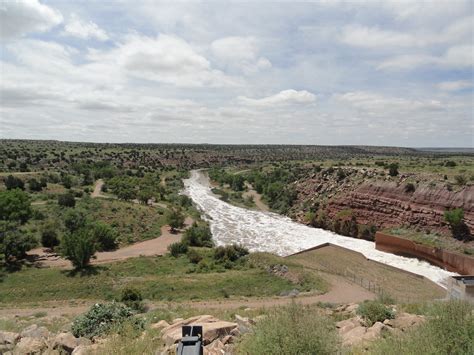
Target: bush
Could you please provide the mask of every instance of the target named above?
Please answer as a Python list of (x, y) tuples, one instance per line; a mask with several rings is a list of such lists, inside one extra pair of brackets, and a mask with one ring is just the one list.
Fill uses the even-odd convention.
[(65, 213), (64, 218), (64, 223), (66, 228), (71, 232), (73, 232), (82, 228), (84, 228), (87, 223), (87, 220), (85, 211), (78, 209), (72, 209), (74, 210), (69, 210)]
[(393, 177), (398, 175), (399, 174), (398, 170), (399, 166), (397, 163), (391, 163), (388, 167), (389, 171), (389, 175)]
[(132, 318), (133, 312), (128, 306), (113, 302), (112, 303), (102, 304), (94, 304), (89, 311), (75, 319), (71, 327), (71, 331), (75, 337), (84, 337), (91, 338), (95, 336), (100, 336), (108, 334), (117, 326)]
[(187, 256), (190, 262), (194, 264), (198, 264), (203, 258), (201, 254), (197, 251), (195, 249), (191, 249), (187, 251)]
[(357, 310), (357, 314), (361, 316), (364, 320), (367, 326), (371, 326), (377, 322), (382, 322), (386, 319), (393, 319), (395, 316), (394, 312), (390, 308), (386, 306), (382, 303), (378, 301), (365, 301), (359, 305)]
[(34, 178), (33, 178), (28, 181), (29, 189), (32, 191), (40, 192), (43, 188), (42, 184), (37, 180)]
[(338, 353), (339, 347), (339, 340), (334, 323), (328, 318), (322, 315), (316, 307), (312, 308), (300, 305), (292, 304), (291, 306), (279, 308), (273, 311), (255, 326), (254, 331), (244, 336), (237, 348), (237, 354), (279, 354), (283, 355), (298, 354), (334, 354)]
[(416, 189), (415, 185), (412, 183), (408, 183), (406, 184), (404, 189), (406, 193), (411, 193), (415, 191)]
[(228, 262), (226, 261), (234, 262), (243, 257), (249, 254), (249, 250), (244, 247), (236, 244), (232, 245), (226, 246), (220, 246), (215, 249), (214, 256), (215, 259), (220, 262)]
[(208, 225), (207, 224), (203, 225), (198, 225), (197, 223), (193, 223), (193, 225), (184, 233), (183, 242), (187, 243), (189, 246), (204, 247), (212, 247), (213, 245), (212, 238), (212, 234)]
[(19, 189), (24, 190), (24, 182), (20, 179), (11, 175), (10, 175), (5, 179), (4, 183), (6, 187), (7, 190)]
[(459, 240), (469, 241), (471, 238), (471, 234), (468, 227), (464, 221), (464, 212), (462, 208), (457, 208), (445, 211), (444, 215), (445, 221), (449, 224), (453, 237)]
[(21, 224), (26, 223), (32, 214), (31, 205), (29, 197), (27, 193), (19, 189), (16, 189), (8, 191), (0, 191), (0, 220), (21, 223)]
[(168, 246), (168, 249), (170, 253), (173, 257), (177, 257), (182, 254), (186, 254), (188, 251), (188, 245), (185, 243), (181, 242), (177, 242)]
[(53, 248), (59, 245), (60, 241), (57, 233), (58, 227), (57, 225), (54, 221), (50, 220), (43, 225), (41, 233), (41, 242), (43, 246), (49, 248)]
[(81, 269), (87, 267), (96, 250), (96, 244), (93, 232), (90, 230), (84, 228), (73, 232), (66, 233), (63, 239), (62, 245), (61, 247), (63, 256), (67, 259), (71, 261), (73, 265), (76, 269)]
[(428, 318), (425, 323), (405, 333), (399, 334), (382, 339), (375, 343), (371, 353), (376, 354), (398, 355), (399, 354), (474, 354), (474, 310), (473, 306), (467, 303), (455, 300), (447, 302), (443, 302), (428, 306)]
[(75, 199), (74, 194), (71, 193), (71, 192), (67, 192), (69, 193), (59, 195), (58, 198), (58, 204), (59, 206), (68, 207), (75, 207), (76, 202)]
[(145, 309), (142, 296), (139, 290), (138, 290), (134, 288), (128, 287), (122, 290), (121, 298), (121, 302), (122, 302), (128, 307), (134, 310), (141, 312), (143, 312)]
[(185, 216), (182, 214), (180, 209), (173, 209), (168, 213), (167, 218), (167, 222), (171, 228), (172, 231), (177, 231), (175, 230), (181, 228), (184, 226)]
[(454, 177), (457, 185), (462, 186), (463, 186), (467, 184), (467, 178), (463, 175), (457, 175)]
[(0, 254), (3, 254), (6, 262), (10, 262), (12, 259), (17, 260), (26, 257), (26, 252), (31, 249), (35, 247), (37, 243), (36, 239), (31, 235), (20, 231), (16, 229), (11, 229), (4, 232), (0, 233)]

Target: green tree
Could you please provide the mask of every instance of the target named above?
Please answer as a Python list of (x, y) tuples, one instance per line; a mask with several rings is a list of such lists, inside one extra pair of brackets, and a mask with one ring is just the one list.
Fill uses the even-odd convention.
[(18, 189), (24, 190), (24, 182), (20, 179), (12, 175), (8, 175), (4, 182), (4, 183), (7, 189), (7, 190)]
[(96, 246), (98, 251), (106, 251), (115, 249), (117, 245), (117, 233), (115, 229), (109, 225), (105, 223), (101, 222), (97, 222), (92, 225), (94, 239), (96, 242)]
[(42, 190), (43, 188), (42, 183), (37, 180), (34, 178), (28, 180), (29, 189), (32, 191), (36, 191), (37, 192)]
[(63, 239), (61, 247), (62, 253), (65, 258), (71, 261), (71, 262), (76, 269), (82, 269), (89, 265), (91, 259), (95, 253), (96, 249), (96, 242), (94, 238), (94, 234), (92, 230), (87, 228), (83, 228), (72, 232), (66, 233)]
[(75, 199), (74, 194), (70, 192), (67, 192), (67, 193), (59, 195), (58, 198), (58, 205), (64, 207), (75, 207), (76, 202)]
[(2, 223), (2, 231), (0, 231), (0, 254), (3, 254), (6, 262), (9, 263), (16, 260), (24, 258), (26, 256), (26, 252), (36, 246), (37, 243), (35, 238), (31, 235), (20, 230), (15, 226), (11, 224)]
[(444, 215), (445, 221), (449, 224), (453, 237), (459, 240), (464, 240), (466, 241), (471, 239), (471, 234), (467, 226), (464, 221), (464, 210), (461, 208), (456, 208), (454, 209), (445, 211)]
[(184, 225), (185, 217), (181, 211), (180, 209), (173, 209), (168, 213), (167, 218), (167, 222), (171, 228), (171, 231), (174, 232), (178, 229), (183, 227)]
[(58, 224), (54, 221), (52, 220), (48, 220), (43, 225), (41, 231), (41, 242), (43, 246), (49, 248), (53, 248), (59, 245), (60, 241), (58, 236), (58, 232), (57, 232), (59, 228)]
[(213, 245), (212, 238), (212, 234), (208, 224), (198, 225), (195, 221), (190, 228), (185, 231), (183, 238), (183, 242), (184, 242), (191, 246), (200, 247), (212, 247)]
[(398, 175), (399, 173), (398, 168), (399, 170), (399, 166), (398, 163), (391, 163), (388, 167), (389, 171), (389, 175), (393, 177)]
[(0, 192), (0, 220), (7, 221), (16, 221), (22, 224), (27, 222), (32, 215), (31, 204), (29, 197), (27, 193), (19, 189), (14, 189)]
[(78, 209), (71, 209), (66, 212), (64, 216), (64, 222), (65, 226), (69, 232), (73, 232), (78, 230), (86, 226), (87, 222), (85, 211)]

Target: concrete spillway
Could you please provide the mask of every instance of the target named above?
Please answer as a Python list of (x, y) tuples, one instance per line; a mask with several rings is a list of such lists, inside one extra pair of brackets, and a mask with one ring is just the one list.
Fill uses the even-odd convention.
[(274, 213), (249, 210), (231, 205), (217, 198), (211, 191), (208, 178), (205, 174), (199, 171), (192, 171), (190, 178), (185, 180), (185, 192), (197, 205), (205, 215), (210, 224), (213, 237), (217, 245), (223, 245), (236, 243), (244, 246), (253, 251), (262, 251), (274, 253), (284, 256), (329, 242), (336, 245), (362, 253), (367, 258), (417, 274), (424, 276), (442, 286), (446, 287), (445, 281), (449, 276), (458, 274), (447, 271), (423, 261), (417, 259), (404, 257), (376, 250), (373, 242), (342, 236), (326, 230), (311, 227), (295, 222), (288, 218)]

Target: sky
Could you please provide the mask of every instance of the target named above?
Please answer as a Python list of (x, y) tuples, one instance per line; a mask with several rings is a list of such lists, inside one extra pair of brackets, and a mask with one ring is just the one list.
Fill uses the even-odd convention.
[(45, 139), (97, 142), (258, 144), (381, 145), (416, 147), (474, 147), (474, 97), (473, 84), (474, 2), (469, 0), (393, 1), (319, 1), (311, 2), (279, 1), (213, 2), (77, 0), (0, 0), (0, 138)]

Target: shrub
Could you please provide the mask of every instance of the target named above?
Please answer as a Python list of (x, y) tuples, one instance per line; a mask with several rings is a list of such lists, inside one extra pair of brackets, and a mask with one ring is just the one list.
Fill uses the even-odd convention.
[(188, 245), (185, 243), (181, 242), (177, 242), (168, 246), (168, 249), (170, 253), (173, 257), (177, 257), (182, 254), (186, 254), (188, 251)]
[(214, 258), (220, 262), (228, 262), (226, 261), (234, 262), (243, 257), (249, 254), (249, 251), (245, 247), (235, 244), (227, 246), (220, 246), (216, 248), (214, 254)]
[(134, 312), (128, 307), (122, 304), (111, 302), (113, 303), (101, 304), (96, 304), (91, 307), (89, 311), (75, 319), (71, 327), (71, 331), (75, 337), (84, 337), (91, 338), (95, 336), (101, 336), (109, 333), (117, 326), (130, 319)]
[(95, 253), (96, 249), (96, 244), (93, 233), (91, 230), (85, 228), (72, 232), (66, 233), (63, 239), (61, 248), (63, 256), (70, 261), (76, 269), (81, 269), (86, 267)]
[(408, 183), (406, 184), (404, 189), (406, 193), (411, 193), (415, 191), (416, 189), (415, 185), (412, 183)]
[(457, 163), (453, 161), (447, 161), (445, 164), (446, 167), (456, 167), (457, 165)]
[(29, 197), (27, 193), (19, 189), (16, 189), (8, 191), (0, 191), (0, 220), (21, 223), (21, 224), (26, 223), (32, 214), (31, 205)]
[(34, 178), (33, 178), (28, 181), (29, 189), (32, 191), (37, 191), (35, 192), (41, 191), (43, 187), (41, 183), (37, 180)]
[(371, 326), (377, 322), (382, 322), (386, 319), (393, 319), (395, 315), (393, 311), (382, 303), (378, 301), (365, 301), (359, 305), (357, 310), (357, 314), (361, 316), (364, 320), (367, 326)]
[(64, 223), (66, 228), (71, 232), (73, 232), (82, 228), (86, 225), (87, 221), (85, 211), (78, 209), (72, 209), (74, 210), (69, 210), (65, 213), (64, 218)]
[(59, 245), (60, 241), (57, 233), (58, 227), (57, 225), (54, 221), (50, 220), (43, 225), (41, 233), (41, 242), (43, 246), (49, 248), (53, 248)]
[(272, 312), (255, 326), (254, 331), (244, 336), (237, 347), (237, 354), (279, 354), (283, 355), (298, 354), (334, 354), (338, 353), (339, 347), (339, 340), (334, 323), (328, 318), (322, 315), (316, 307), (311, 308), (300, 305), (292, 304), (292, 305), (276, 309)]
[(464, 212), (462, 208), (456, 208), (454, 209), (445, 211), (444, 215), (445, 221), (449, 224), (453, 237), (459, 240), (463, 240), (467, 241), (471, 239), (471, 234), (468, 227), (464, 221)]
[(181, 228), (184, 226), (185, 216), (182, 214), (180, 209), (173, 209), (168, 213), (167, 218), (167, 222), (170, 226), (172, 231), (177, 231), (175, 230)]
[(58, 196), (58, 204), (59, 206), (68, 207), (75, 207), (76, 202), (75, 199), (74, 194), (70, 192), (67, 193), (63, 194), (62, 194)]
[(389, 175), (393, 177), (398, 175), (399, 174), (398, 170), (399, 166), (397, 163), (391, 163), (388, 167), (389, 171)]
[(7, 190), (19, 189), (24, 190), (24, 182), (20, 179), (12, 175), (8, 175), (4, 182)]
[(467, 178), (463, 175), (457, 175), (454, 177), (457, 185), (462, 186), (463, 186), (467, 184)]
[(473, 306), (461, 301), (456, 301), (452, 301), (439, 303), (428, 306), (427, 313), (428, 317), (427, 321), (419, 326), (414, 328), (407, 332), (381, 339), (375, 343), (371, 353), (376, 354), (386, 354), (390, 355), (407, 354), (474, 354), (474, 310)]
[(189, 246), (204, 247), (212, 247), (213, 245), (212, 238), (212, 234), (208, 225), (209, 224), (199, 225), (193, 222), (193, 225), (184, 233), (183, 242), (187, 243)]
[(198, 264), (203, 258), (201, 254), (197, 251), (195, 249), (191, 249), (187, 251), (187, 256), (190, 262), (194, 264)]
[(139, 290), (138, 290), (134, 288), (128, 287), (122, 290), (121, 298), (121, 302), (122, 302), (128, 307), (134, 310), (141, 312), (145, 310), (145, 309), (142, 296)]
[(26, 252), (36, 246), (37, 242), (35, 238), (31, 235), (27, 233), (21, 232), (16, 229), (11, 229), (4, 232), (0, 233), (0, 237), (2, 237), (0, 240), (0, 254), (3, 254), (6, 262), (10, 262), (12, 258), (16, 260), (26, 257)]

